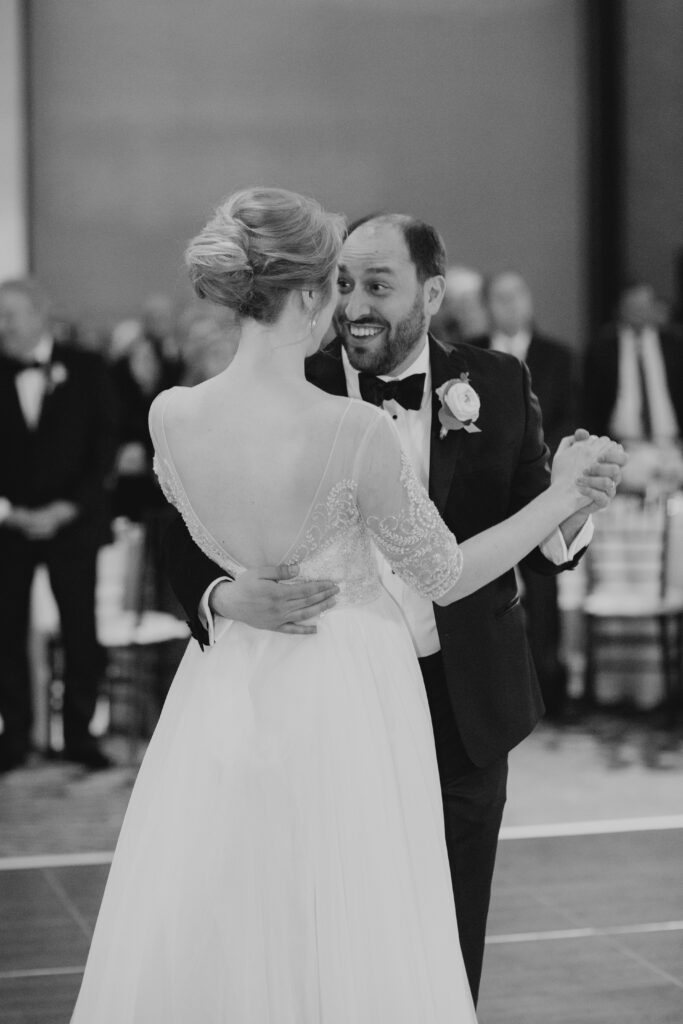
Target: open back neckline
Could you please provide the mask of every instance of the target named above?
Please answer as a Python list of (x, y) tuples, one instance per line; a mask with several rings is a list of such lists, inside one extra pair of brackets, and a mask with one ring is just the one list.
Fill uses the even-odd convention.
[[(239, 572), (245, 572), (249, 568), (231, 554), (207, 527), (196, 511), (190, 499), (172, 455), (166, 431), (165, 417), (169, 394), (176, 389), (172, 388), (165, 392), (159, 418), (162, 438), (167, 465), (184, 500), (186, 507), (204, 534), (210, 538), (227, 562)], [(321, 494), (339, 439), (344, 422), (354, 401), (350, 398), (339, 419), (326, 461), (311, 501), (300, 526), (284, 554), (275, 561), (276, 565), (286, 564), (288, 559), (297, 546), (307, 526), (312, 513), (318, 504)]]

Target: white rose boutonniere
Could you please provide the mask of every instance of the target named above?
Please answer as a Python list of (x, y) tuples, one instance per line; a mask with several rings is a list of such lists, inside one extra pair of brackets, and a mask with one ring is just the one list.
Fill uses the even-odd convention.
[(49, 365), (47, 376), (47, 390), (48, 394), (52, 394), (57, 388), (68, 380), (68, 372), (65, 366), (60, 363), (56, 362)]
[(438, 414), (441, 425), (440, 438), (444, 439), (449, 431), (464, 429), (469, 433), (482, 432), (475, 424), (479, 416), (481, 403), (478, 395), (469, 382), (469, 373), (462, 373), (459, 378), (450, 380), (437, 389), (436, 393), (441, 402), (441, 407)]

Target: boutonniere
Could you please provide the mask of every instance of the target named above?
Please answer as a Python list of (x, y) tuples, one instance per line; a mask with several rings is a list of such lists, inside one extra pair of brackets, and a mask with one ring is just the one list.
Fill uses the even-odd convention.
[(65, 366), (59, 362), (50, 363), (47, 373), (47, 383), (46, 392), (50, 395), (61, 385), (65, 383), (68, 379), (68, 372)]
[(441, 402), (441, 407), (438, 414), (441, 425), (440, 438), (444, 439), (449, 431), (464, 429), (469, 433), (482, 432), (475, 424), (479, 416), (481, 403), (478, 395), (469, 382), (469, 373), (461, 373), (459, 378), (447, 381), (435, 391)]

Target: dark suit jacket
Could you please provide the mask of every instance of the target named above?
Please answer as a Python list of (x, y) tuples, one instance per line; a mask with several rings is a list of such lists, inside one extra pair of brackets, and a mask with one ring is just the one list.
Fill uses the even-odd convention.
[(104, 365), (99, 357), (55, 344), (51, 364), (62, 367), (67, 379), (47, 389), (38, 426), (32, 431), (26, 425), (17, 394), (15, 376), (8, 361), (0, 358), (0, 494), (16, 505), (36, 509), (58, 499), (75, 502), (80, 512), (79, 517), (58, 534), (54, 542), (96, 546), (104, 541), (108, 525), (105, 480), (112, 467), (116, 446), (116, 406), (113, 388)]
[[(448, 352), (437, 340), (429, 338), (433, 389), (465, 372), (481, 399), (480, 432), (452, 431), (441, 441), (437, 416), (439, 401), (435, 394), (431, 442), (430, 493), (448, 527), (462, 541), (517, 512), (549, 485), (550, 474), (538, 403), (531, 390), (528, 370), (514, 358), (460, 344)], [(469, 757), (478, 765), (490, 764), (508, 752), (531, 731), (544, 710), (529, 650), (514, 572), (509, 572), (474, 594), (446, 608), (434, 607), (449, 689), (461, 736)], [(200, 598), (213, 579), (226, 574), (198, 550), (178, 516), (169, 530), (167, 545), (169, 571), (173, 588), (187, 613), (194, 636), (204, 643), (207, 638), (197, 614)], [(339, 340), (307, 360), (307, 378), (328, 393), (347, 395)], [(540, 573), (552, 575), (577, 563), (556, 567), (546, 560), (537, 548), (525, 561)]]
[[(617, 326), (610, 326), (589, 347), (585, 356), (583, 390), (583, 425), (593, 433), (602, 434), (608, 433), (608, 428), (617, 399), (619, 366), (619, 338)], [(669, 391), (679, 427), (679, 434), (683, 438), (683, 336), (679, 331), (669, 328), (658, 331)]]
[[(581, 425), (579, 421), (576, 370), (576, 361), (570, 348), (565, 344), (533, 330), (525, 362), (529, 370), (533, 391), (538, 399), (542, 413), (544, 438), (553, 454), (563, 437), (574, 433), (575, 429)], [(471, 344), (488, 350), (491, 346), (491, 335), (482, 335), (471, 340)]]

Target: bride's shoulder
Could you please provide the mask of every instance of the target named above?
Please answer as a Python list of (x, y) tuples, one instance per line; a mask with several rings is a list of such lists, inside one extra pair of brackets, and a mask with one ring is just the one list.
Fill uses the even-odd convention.
[(151, 403), (148, 416), (150, 431), (153, 437), (161, 431), (169, 418), (175, 418), (178, 413), (182, 414), (187, 409), (187, 399), (192, 390), (190, 387), (174, 386), (159, 393)]

